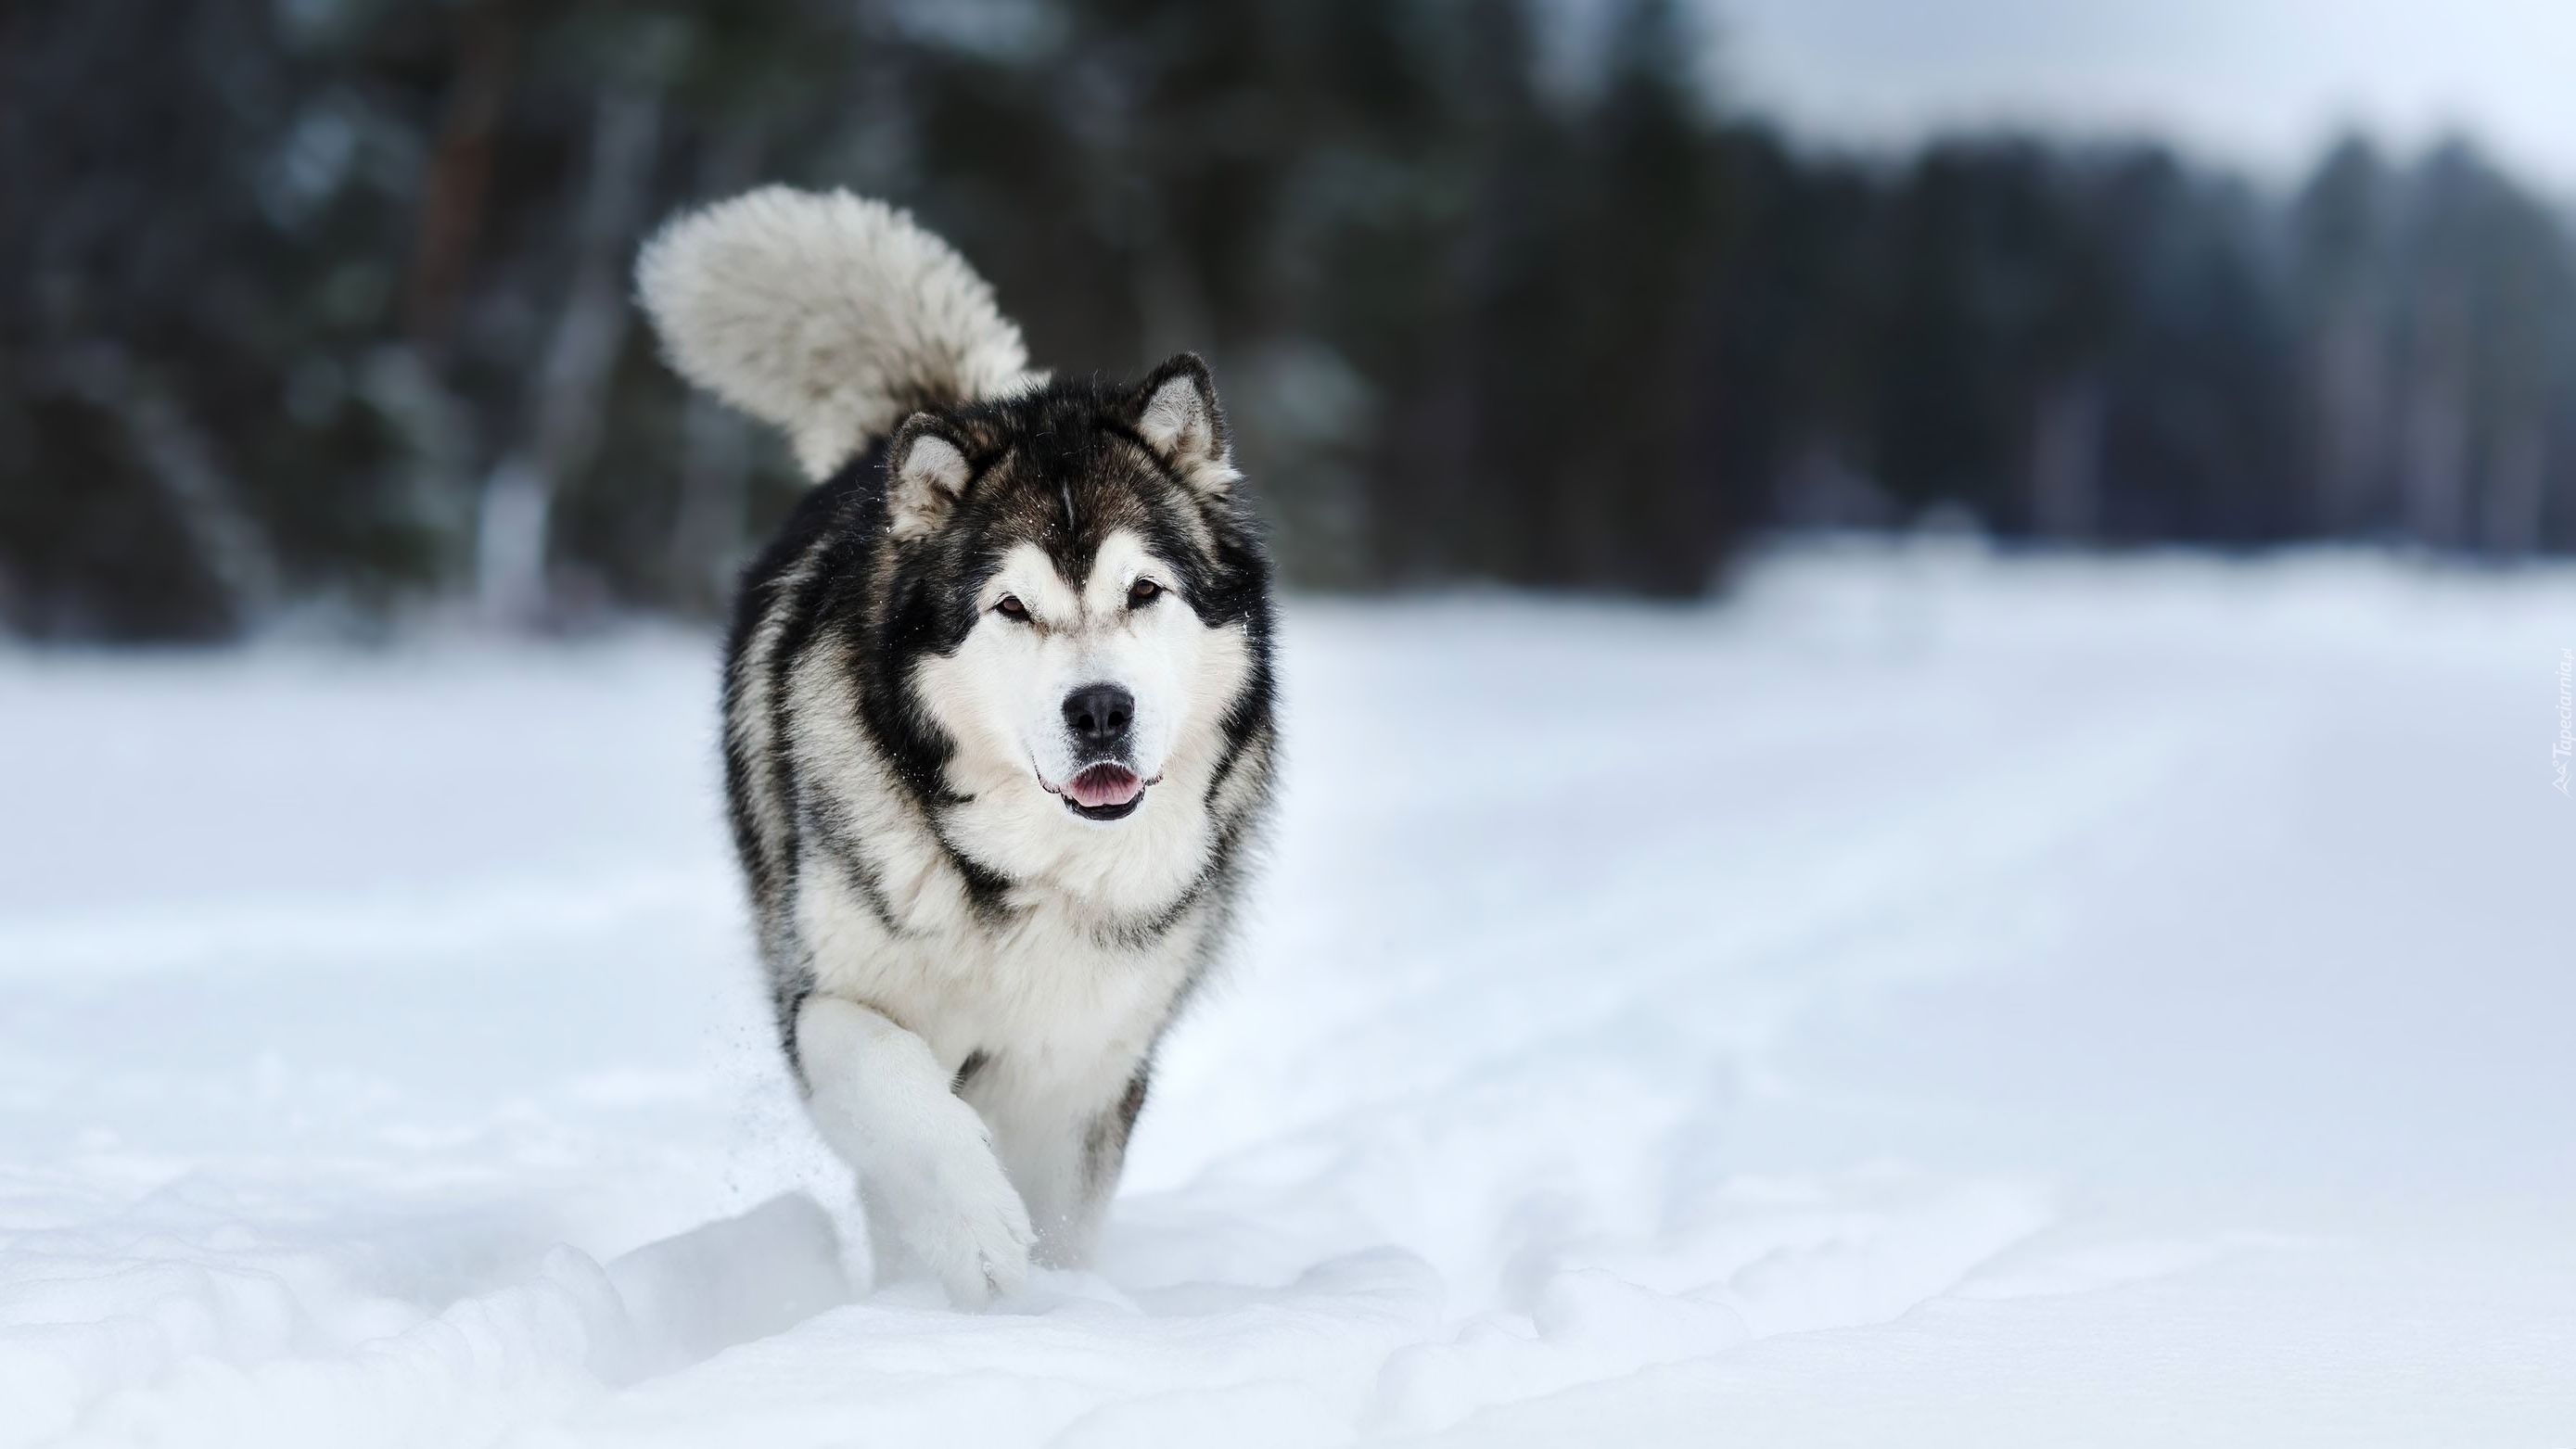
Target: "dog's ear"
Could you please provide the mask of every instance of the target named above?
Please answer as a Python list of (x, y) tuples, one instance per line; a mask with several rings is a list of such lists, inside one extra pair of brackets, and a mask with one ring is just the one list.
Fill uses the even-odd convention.
[(1196, 354), (1180, 353), (1162, 364), (1134, 391), (1137, 402), (1136, 431), (1188, 485), (1203, 495), (1222, 495), (1241, 476), (1232, 465), (1229, 434), (1208, 368)]
[(886, 463), (890, 530), (898, 540), (910, 540), (931, 534), (945, 523), (972, 476), (962, 441), (950, 428), (929, 413), (914, 413), (902, 424), (889, 445)]

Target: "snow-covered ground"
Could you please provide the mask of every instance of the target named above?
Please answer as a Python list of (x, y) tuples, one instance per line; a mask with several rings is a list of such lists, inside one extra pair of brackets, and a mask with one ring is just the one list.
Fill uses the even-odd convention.
[(799, 1120), (761, 1017), (713, 792), (710, 643), (657, 634), (583, 646), (109, 657), (0, 653), (0, 1443), (308, 1446), (1632, 1444), (2576, 1444), (2576, 806), (2550, 786), (2561, 649), (2576, 648), (2576, 577), (2456, 574), (2367, 559), (2005, 563), (1943, 550), (1804, 554), (1766, 566), (1732, 605), (1691, 611), (1482, 599), (1290, 608), (1290, 783), (1259, 908), (1231, 978), (1173, 1038), (1097, 1275), (1046, 1275), (1026, 1298), (980, 1318), (865, 1286), (840, 1175)]

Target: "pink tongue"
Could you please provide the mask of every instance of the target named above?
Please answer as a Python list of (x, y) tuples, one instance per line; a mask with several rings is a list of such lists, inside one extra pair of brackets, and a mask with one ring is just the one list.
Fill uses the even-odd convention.
[(1091, 766), (1078, 773), (1065, 787), (1066, 796), (1085, 808), (1098, 808), (1125, 804), (1135, 798), (1141, 789), (1141, 781), (1135, 772), (1120, 765), (1104, 763)]

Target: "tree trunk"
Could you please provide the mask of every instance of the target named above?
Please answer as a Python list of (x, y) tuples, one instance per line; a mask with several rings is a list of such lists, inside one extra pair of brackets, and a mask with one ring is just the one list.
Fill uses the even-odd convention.
[(657, 98), (609, 93), (597, 100), (591, 158), (578, 219), (572, 280), (543, 364), (536, 374), (529, 439), (502, 459), (485, 483), (477, 550), (479, 603), (489, 621), (524, 626), (542, 620), (547, 611), (546, 567), (552, 505), (561, 488), (586, 470), (597, 450), (612, 369), (631, 320), (625, 285), (627, 254), (643, 215), (658, 135), (659, 105)]
[(2367, 530), (2384, 507), (2381, 485), (2386, 447), (2386, 379), (2380, 338), (2359, 304), (2344, 304), (2326, 322), (2314, 359), (2315, 451), (2311, 526), (2325, 536), (2347, 536)]
[(2462, 542), (2467, 521), (2468, 425), (2466, 321), (2457, 297), (2445, 293), (2430, 300), (2424, 309), (2408, 384), (2402, 459), (2402, 526), (2409, 537), (2432, 548), (2454, 548)]
[(275, 607), (282, 593), (281, 573), (266, 529), (244, 504), (237, 483), (221, 467), (209, 440), (177, 397), (136, 371), (121, 347), (99, 342), (79, 349), (62, 371), (72, 393), (114, 418), (144, 469), (165, 498), (199, 562), (221, 590), (236, 622), (252, 626)]
[(492, 143), (507, 96), (517, 37), (505, 5), (488, 0), (472, 7), (460, 20), (458, 69), (427, 169), (427, 181), (415, 228), (414, 254), (407, 289), (406, 310), (411, 336), (426, 349), (436, 350), (479, 225), (490, 172)]
[(2102, 404), (2099, 387), (2088, 378), (2055, 381), (2043, 389), (2035, 410), (2030, 465), (2030, 527), (2037, 537), (2078, 542), (2094, 537), (2100, 525), (2099, 473)]
[(2482, 513), (2482, 543), (2487, 550), (2501, 556), (2522, 556), (2536, 551), (2540, 545), (2544, 495), (2548, 469), (2548, 454), (2546, 434), (2538, 419), (2524, 419), (2510, 428), (2496, 446), (2486, 473)]

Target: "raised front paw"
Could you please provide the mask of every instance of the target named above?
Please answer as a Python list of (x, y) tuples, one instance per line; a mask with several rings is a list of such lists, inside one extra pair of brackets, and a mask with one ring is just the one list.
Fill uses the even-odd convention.
[(955, 1113), (941, 1113), (940, 1130), (903, 1161), (882, 1163), (876, 1186), (906, 1248), (940, 1280), (952, 1302), (962, 1308), (980, 1308), (993, 1297), (1015, 1294), (1025, 1283), (1035, 1237), (1025, 1205), (993, 1154), (981, 1121), (968, 1106), (951, 1100)]
[(993, 1297), (1015, 1295), (1026, 1283), (1034, 1236), (1024, 1203), (995, 1165), (988, 1180), (953, 1189), (947, 1196), (948, 1210), (924, 1215), (904, 1232), (906, 1244), (941, 1281), (953, 1303), (960, 1308), (981, 1308)]

